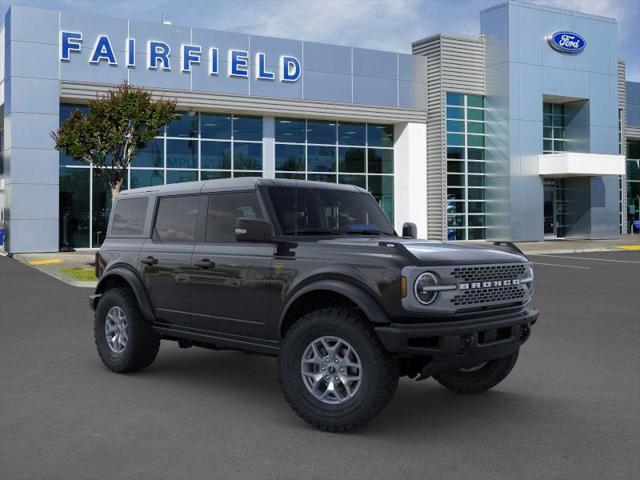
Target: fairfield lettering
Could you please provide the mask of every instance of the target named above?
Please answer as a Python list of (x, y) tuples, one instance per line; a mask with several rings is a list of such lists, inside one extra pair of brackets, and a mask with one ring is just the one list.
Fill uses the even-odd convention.
[[(169, 71), (176, 67), (175, 62), (179, 62), (178, 66), (181, 72), (190, 73), (193, 67), (205, 63), (209, 76), (219, 76), (220, 57), (218, 48), (212, 47), (205, 52), (200, 45), (186, 44), (180, 45), (179, 53), (174, 53), (167, 43), (155, 40), (149, 40), (146, 45), (146, 68), (150, 70)], [(257, 80), (276, 80), (276, 72), (269, 68), (266, 54), (261, 52), (255, 53), (251, 59), (248, 51), (240, 49), (228, 49), (227, 54), (227, 75), (231, 77), (248, 78), (252, 68)], [(89, 63), (94, 64), (104, 63), (115, 66), (120, 65), (111, 40), (108, 35), (99, 35), (90, 51)], [(73, 56), (82, 53), (84, 37), (81, 32), (61, 31), (59, 41), (59, 61), (70, 62)], [(279, 57), (278, 79), (282, 82), (295, 82), (299, 80), (302, 74), (300, 61), (296, 57), (288, 55), (283, 55)], [(119, 60), (128, 68), (135, 68), (137, 59), (136, 38), (126, 38), (124, 58)]]

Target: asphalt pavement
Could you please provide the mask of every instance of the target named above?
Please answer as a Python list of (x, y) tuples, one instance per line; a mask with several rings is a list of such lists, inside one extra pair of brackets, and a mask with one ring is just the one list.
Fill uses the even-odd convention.
[(475, 397), (454, 395), (431, 380), (420, 382), (403, 379), (391, 404), (366, 427), (349, 434), (329, 434), (312, 429), (290, 411), (278, 387), (275, 359), (253, 355), (195, 349), (180, 350), (174, 343), (163, 343), (157, 361), (147, 370), (127, 376), (107, 372), (96, 354), (92, 338), (92, 317), (87, 300), (90, 290), (67, 285), (17, 261), (0, 256), (0, 479), (267, 479), (529, 479), (635, 479), (640, 467), (640, 251), (535, 256), (536, 303), (542, 314), (511, 375), (494, 390)]

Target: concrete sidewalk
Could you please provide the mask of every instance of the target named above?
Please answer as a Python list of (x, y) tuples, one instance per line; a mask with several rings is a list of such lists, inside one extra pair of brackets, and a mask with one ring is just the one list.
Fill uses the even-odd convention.
[(589, 240), (567, 239), (548, 240), (540, 242), (516, 242), (516, 244), (526, 255), (553, 254), (578, 253), (608, 251), (640, 250), (640, 235), (625, 235), (618, 239), (598, 240)]
[(97, 284), (97, 280), (85, 281), (75, 279), (68, 274), (69, 269), (77, 269), (88, 270), (94, 268), (95, 250), (85, 250), (83, 251), (47, 253), (34, 253), (16, 254), (12, 257), (21, 262), (37, 269), (51, 276), (68, 284), (78, 287), (94, 288)]

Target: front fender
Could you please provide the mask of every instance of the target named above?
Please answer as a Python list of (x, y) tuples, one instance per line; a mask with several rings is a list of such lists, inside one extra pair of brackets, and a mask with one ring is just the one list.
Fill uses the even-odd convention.
[(151, 322), (155, 320), (154, 311), (150, 299), (143, 281), (137, 273), (126, 267), (122, 266), (115, 266), (104, 273), (100, 279), (96, 288), (95, 293), (92, 297), (95, 307), (99, 298), (104, 292), (107, 285), (115, 279), (122, 280), (131, 288), (137, 300), (140, 309), (145, 319)]
[(306, 294), (316, 291), (330, 291), (341, 295), (348, 298), (355, 303), (371, 322), (378, 324), (389, 324), (391, 321), (388, 315), (376, 299), (361, 287), (342, 280), (325, 279), (314, 281), (297, 290), (287, 301), (281, 315), (278, 326), (280, 332), (283, 323), (295, 302)]

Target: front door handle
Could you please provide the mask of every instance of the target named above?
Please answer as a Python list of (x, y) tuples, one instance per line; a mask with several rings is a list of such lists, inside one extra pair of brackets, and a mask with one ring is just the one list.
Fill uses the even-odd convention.
[(152, 266), (158, 263), (158, 260), (152, 256), (149, 256), (141, 260), (141, 263), (151, 266)]
[(216, 263), (208, 259), (202, 259), (202, 260), (194, 262), (194, 266), (196, 266), (203, 269), (207, 269), (214, 268)]

